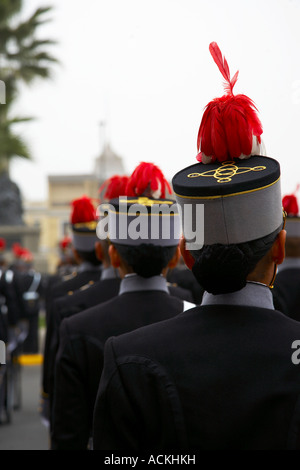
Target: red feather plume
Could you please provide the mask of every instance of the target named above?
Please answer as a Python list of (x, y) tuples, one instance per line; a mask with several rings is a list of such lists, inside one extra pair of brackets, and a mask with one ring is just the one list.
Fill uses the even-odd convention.
[(19, 243), (14, 243), (12, 246), (12, 251), (15, 257), (18, 258), (21, 256), (23, 249)]
[(109, 200), (116, 198), (120, 196), (125, 196), (126, 194), (127, 182), (128, 184), (129, 177), (125, 175), (115, 175), (108, 179), (100, 186), (99, 191), (100, 195), (104, 190), (105, 192), (103, 196), (104, 199)]
[(238, 77), (238, 70), (231, 79), (228, 63), (222, 54), (216, 42), (212, 42), (209, 46), (210, 52), (221, 73), (225, 80), (224, 88), (226, 93), (222, 97), (213, 99), (205, 108), (199, 129), (197, 139), (197, 148), (198, 150), (197, 161), (203, 161), (203, 155), (210, 158), (212, 162), (217, 161), (222, 162), (232, 160), (243, 156), (251, 156), (254, 136), (257, 140), (257, 144), (261, 143), (262, 126), (257, 114), (257, 109), (253, 101), (245, 95), (241, 94), (234, 96), (233, 89)]
[(133, 172), (128, 181), (127, 188), (127, 196), (135, 196), (154, 197), (154, 192), (160, 190), (160, 195), (156, 198), (166, 198), (166, 188), (171, 195), (172, 193), (172, 189), (159, 167), (152, 163), (146, 162), (141, 162), (136, 168)]
[(18, 259), (25, 261), (32, 261), (33, 257), (32, 253), (27, 249), (23, 247), (18, 243), (14, 243), (12, 246), (12, 250), (15, 257)]
[(4, 238), (0, 238), (0, 251), (4, 251), (6, 247), (6, 242)]
[(237, 71), (232, 79), (230, 79), (230, 73), (228, 64), (225, 58), (222, 57), (222, 54), (216, 42), (212, 42), (209, 46), (209, 50), (213, 58), (225, 80), (224, 87), (225, 91), (229, 94), (232, 94), (232, 91), (235, 84), (237, 80), (239, 71)]
[(297, 199), (294, 193), (283, 197), (282, 202), (283, 209), (286, 211), (287, 215), (292, 217), (294, 216), (298, 216), (299, 210)]
[(90, 198), (84, 195), (80, 198), (73, 200), (71, 204), (72, 205), (71, 220), (72, 224), (88, 222), (95, 221), (97, 220), (96, 214), (96, 210)]
[(65, 251), (68, 247), (69, 246), (72, 244), (72, 240), (71, 237), (67, 236), (66, 236), (60, 241), (59, 245), (62, 251)]

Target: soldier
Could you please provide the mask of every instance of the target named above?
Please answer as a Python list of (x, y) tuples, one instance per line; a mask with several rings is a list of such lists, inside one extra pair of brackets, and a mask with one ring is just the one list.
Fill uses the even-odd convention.
[(59, 242), (59, 260), (56, 269), (56, 274), (62, 277), (71, 274), (76, 270), (77, 264), (75, 261), (72, 243), (72, 238), (66, 234)]
[(15, 392), (20, 392), (20, 367), (18, 363), (18, 356), (20, 353), (20, 347), (23, 343), (22, 332), (20, 325), (23, 312), (20, 295), (16, 285), (16, 278), (13, 271), (9, 269), (6, 258), (6, 240), (2, 238), (0, 240), (0, 339), (6, 343), (5, 349), (6, 351), (6, 364), (0, 367), (0, 423), (8, 423), (11, 421), (13, 409), (19, 407), (20, 403), (20, 394)]
[(27, 249), (17, 243), (12, 246), (15, 255), (15, 259), (11, 269), (13, 270), (17, 288), (17, 293), (20, 298), (22, 306), (22, 312), (19, 325), (21, 326), (22, 332), (24, 339), (22, 343), (22, 352), (26, 354), (35, 354), (39, 352), (39, 340), (38, 335), (39, 315), (41, 307), (41, 300), (44, 294), (42, 278), (41, 273), (34, 269), (33, 262), (33, 254)]
[(17, 289), (16, 282), (13, 271), (9, 269), (6, 258), (5, 253), (6, 247), (6, 243), (5, 239), (0, 239), (0, 290), (2, 295), (2, 299), (1, 303), (3, 306), (2, 312), (3, 312), (8, 329), (9, 328), (15, 329), (17, 326), (19, 321), (22, 316), (23, 311), (22, 306), (20, 299), (20, 293)]
[[(82, 196), (72, 202), (72, 208), (70, 216), (70, 222), (72, 233), (72, 243), (74, 256), (78, 265), (77, 269), (72, 274), (63, 277), (63, 280), (52, 284), (50, 292), (46, 293), (47, 298), (52, 300), (47, 305), (46, 317), (47, 317), (43, 367), (42, 374), (41, 409), (48, 410), (53, 378), (52, 367), (56, 349), (57, 347), (57, 340), (55, 324), (55, 317), (53, 313), (53, 303), (55, 299), (74, 291), (91, 281), (99, 281), (101, 273), (101, 261), (96, 257), (95, 244), (98, 239), (96, 234), (97, 220), (96, 208), (91, 199), (86, 196)], [(47, 425), (48, 413), (49, 412), (45, 411), (44, 421)]]
[[(126, 188), (126, 192), (127, 196), (149, 197), (155, 199), (164, 198), (168, 195), (172, 196), (173, 192), (171, 186), (160, 168), (152, 162), (145, 162), (143, 161), (136, 167), (130, 176)], [(195, 280), (192, 274), (185, 272), (183, 276), (176, 276), (177, 270), (177, 266), (172, 269), (169, 269), (167, 275), (167, 288), (171, 294), (185, 301), (193, 303), (200, 300), (199, 299), (201, 288), (199, 285), (195, 289), (194, 282)]]
[(181, 253), (186, 263), (205, 290), (201, 305), (169, 320), (108, 339), (105, 346), (104, 366), (94, 410), (93, 449), (137, 451), (174, 449), (185, 452), (189, 450), (286, 449), (299, 448), (299, 416), (300, 377), (294, 342), (300, 338), (300, 324), (274, 309), (271, 290), (277, 268), (284, 259), (285, 234), (280, 185), (280, 166), (276, 160), (262, 155), (261, 139), (262, 127), (252, 100), (244, 95), (233, 95), (232, 89), (237, 79), (237, 73), (231, 80), (228, 65), (215, 42), (209, 47), (226, 81), (226, 94), (210, 102), (205, 111), (201, 122), (198, 143), (200, 161), (178, 172), (172, 180), (177, 201), (180, 206), (184, 237), (180, 241)]
[[(56, 318), (56, 324), (58, 328), (62, 319), (73, 314), (86, 309), (110, 298), (117, 294), (119, 289), (120, 279), (118, 272), (111, 265), (108, 250), (108, 240), (101, 240), (97, 239), (95, 246), (96, 257), (101, 261), (102, 267), (100, 279), (96, 281), (90, 281), (74, 292), (69, 292), (68, 295), (58, 297), (54, 302), (54, 310)], [(128, 180), (128, 176), (124, 175), (113, 175), (104, 182), (99, 189), (99, 199), (103, 205), (111, 199), (126, 194), (126, 188)], [(98, 218), (105, 214), (99, 214), (99, 207), (98, 209)]]
[[(176, 265), (179, 255), (178, 247), (180, 228), (177, 207), (171, 199), (156, 199), (145, 197), (118, 198), (110, 201), (108, 218), (109, 252), (112, 265), (119, 270), (122, 280), (118, 296), (99, 305), (65, 319), (61, 323), (59, 348), (56, 358), (55, 387), (51, 449), (87, 449), (91, 433), (94, 402), (102, 369), (104, 343), (112, 335), (117, 335), (154, 322), (158, 322), (181, 313), (185, 307), (184, 301), (171, 295), (168, 290), (165, 275), (168, 268)], [(152, 211), (161, 205), (174, 210), (172, 214), (157, 213), (153, 216)], [(165, 235), (162, 230), (165, 222), (169, 222), (171, 226)], [(145, 226), (136, 233), (133, 228), (140, 223)], [(104, 229), (98, 233), (104, 238), (106, 233)]]

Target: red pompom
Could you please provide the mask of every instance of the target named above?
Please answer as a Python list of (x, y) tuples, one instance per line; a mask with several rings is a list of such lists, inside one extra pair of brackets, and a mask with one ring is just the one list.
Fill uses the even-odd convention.
[(99, 189), (99, 191), (100, 195), (105, 189), (105, 192), (103, 198), (107, 200), (110, 200), (116, 198), (120, 196), (126, 196), (126, 189), (129, 178), (128, 176), (124, 175), (114, 175), (103, 183)]
[(89, 222), (97, 220), (96, 214), (96, 210), (90, 198), (84, 195), (82, 197), (72, 201), (71, 206), (72, 204), (71, 223), (73, 224)]
[(282, 202), (283, 208), (286, 212), (288, 216), (297, 216), (299, 211), (298, 204), (296, 196), (292, 194), (293, 195), (287, 195), (283, 197)]
[(170, 194), (172, 194), (172, 190), (170, 185), (163, 174), (160, 168), (153, 163), (145, 162), (141, 162), (136, 168), (133, 172), (129, 179), (127, 186), (127, 196), (140, 196), (155, 198), (165, 198), (167, 189)]
[(32, 261), (33, 257), (32, 253), (27, 249), (23, 247), (18, 243), (14, 243), (12, 246), (12, 250), (14, 254), (14, 256), (18, 259), (20, 259), (27, 262)]

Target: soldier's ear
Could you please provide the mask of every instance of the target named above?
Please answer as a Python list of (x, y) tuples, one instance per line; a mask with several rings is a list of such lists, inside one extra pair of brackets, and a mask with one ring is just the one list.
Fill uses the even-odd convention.
[(119, 254), (117, 250), (113, 244), (112, 243), (109, 247), (109, 254), (111, 262), (111, 265), (115, 268), (119, 268), (121, 263)]
[(189, 250), (187, 250), (186, 245), (186, 241), (184, 237), (181, 237), (179, 245), (181, 254), (187, 267), (191, 270), (195, 262), (195, 260), (191, 254)]
[(280, 264), (284, 261), (285, 255), (286, 230), (281, 230), (278, 235), (271, 249), (272, 260), (278, 265)]
[(95, 250), (96, 256), (99, 261), (103, 261), (104, 256), (102, 246), (100, 242), (95, 242)]

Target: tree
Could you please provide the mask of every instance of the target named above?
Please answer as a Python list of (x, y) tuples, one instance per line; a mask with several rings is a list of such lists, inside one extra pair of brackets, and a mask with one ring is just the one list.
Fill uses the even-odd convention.
[(5, 104), (0, 104), (0, 171), (8, 171), (10, 159), (14, 157), (31, 158), (30, 152), (27, 143), (13, 130), (19, 122), (30, 121), (32, 117), (10, 117), (12, 106), (19, 94), (19, 87), (20, 83), (30, 84), (38, 77), (46, 79), (51, 76), (52, 65), (59, 61), (46, 51), (48, 47), (56, 42), (50, 39), (38, 39), (37, 34), (38, 28), (49, 20), (46, 16), (52, 9), (52, 7), (37, 8), (31, 16), (25, 21), (17, 20), (22, 8), (22, 0), (0, 0), (0, 79), (5, 83)]

